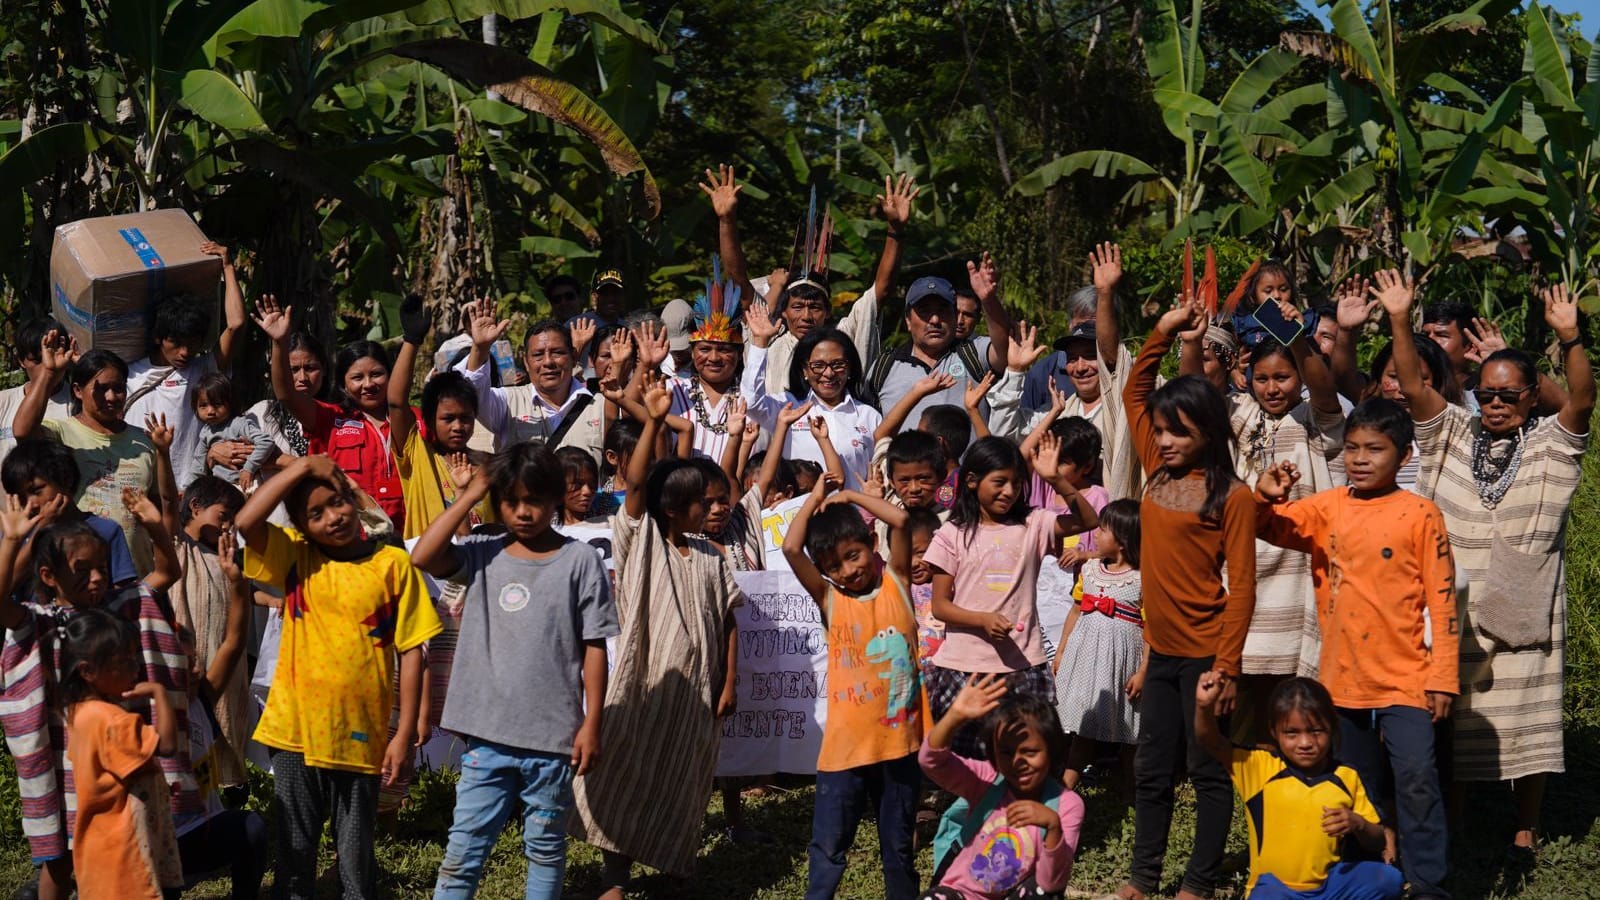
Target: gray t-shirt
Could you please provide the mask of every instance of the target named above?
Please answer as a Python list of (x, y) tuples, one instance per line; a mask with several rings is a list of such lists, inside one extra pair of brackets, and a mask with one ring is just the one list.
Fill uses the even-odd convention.
[[(901, 430), (915, 430), (925, 410), (935, 405), (950, 405), (964, 409), (965, 392), (972, 381), (981, 380), (985, 372), (969, 373), (958, 352), (953, 348), (931, 369), (911, 356), (909, 343), (894, 351), (894, 360), (879, 392), (879, 410), (886, 414), (924, 377), (939, 372), (951, 374), (955, 382), (950, 388), (922, 399), (906, 418)], [(984, 335), (972, 339), (980, 360), (987, 364), (991, 340)], [(980, 407), (980, 412), (987, 418), (988, 406), (986, 400)]]
[(562, 754), (571, 753), (573, 739), (583, 720), (582, 661), (585, 643), (619, 634), (618, 618), (607, 575), (598, 553), (587, 544), (571, 540), (546, 560), (518, 559), (505, 551), (505, 536), (475, 535), (461, 539), (454, 549), (463, 566), (451, 580), (467, 584), (459, 633), (441, 726), (448, 731), (526, 750)]

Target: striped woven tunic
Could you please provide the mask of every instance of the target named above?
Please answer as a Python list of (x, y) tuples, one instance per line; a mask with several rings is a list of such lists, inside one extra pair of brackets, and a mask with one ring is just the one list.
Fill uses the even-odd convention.
[[(34, 863), (65, 857), (69, 851), (68, 837), (73, 833), (77, 799), (67, 747), (64, 711), (59, 698), (59, 632), (75, 611), (71, 606), (23, 603), (28, 621), (7, 632), (0, 656), (0, 726), (17, 767), (24, 831)], [(178, 735), (188, 734), (189, 660), (178, 638), (170, 610), (142, 581), (109, 600), (104, 607), (127, 617), (138, 625), (143, 679), (165, 686), (177, 719)], [(171, 809), (178, 828), (204, 813), (203, 799), (192, 771), (186, 740), (173, 755), (157, 758), (171, 791)]]
[[(1304, 553), (1256, 540), (1256, 602), (1244, 648), (1242, 670), (1246, 674), (1316, 676), (1321, 648), (1310, 556)], [(1298, 500), (1345, 483), (1342, 455), (1345, 419), (1342, 413), (1320, 412), (1305, 400), (1281, 416), (1270, 416), (1249, 393), (1229, 396), (1231, 427), (1235, 435), (1235, 472), (1252, 490), (1262, 471), (1285, 460), (1294, 464), (1302, 477), (1290, 490), (1288, 500)]]
[(700, 827), (710, 797), (722, 734), (714, 712), (726, 661), (725, 636), (735, 607), (744, 601), (726, 557), (712, 541), (691, 537), (687, 556), (671, 545), (648, 514), (635, 520), (622, 511), (611, 518), (616, 562), (616, 597), (621, 633), (616, 639), (601, 725), (601, 760), (592, 772), (576, 780), (572, 835), (602, 850), (614, 851), (657, 870), (683, 877), (691, 873), (701, 840)]
[[(1495, 530), (1522, 553), (1564, 555), (1567, 514), (1580, 480), (1581, 458), (1589, 436), (1569, 433), (1554, 416), (1539, 421), (1525, 437), (1522, 460), (1508, 492), (1492, 512), (1481, 500), (1471, 471), (1474, 440), (1481, 428), (1480, 418), (1453, 404), (1431, 420), (1416, 426), (1421, 462), (1417, 492), (1435, 501), (1444, 516), (1458, 568), (1466, 570), (1472, 586), (1482, 585), (1491, 564), (1491, 547)], [(1566, 605), (1565, 558), (1558, 571), (1550, 645), (1513, 651), (1497, 645), (1477, 627), (1473, 613), (1480, 589), (1458, 590), (1458, 606), (1464, 619), (1460, 641), (1462, 693), (1454, 706), (1455, 777), (1468, 781), (1493, 781), (1564, 771), (1562, 712)]]

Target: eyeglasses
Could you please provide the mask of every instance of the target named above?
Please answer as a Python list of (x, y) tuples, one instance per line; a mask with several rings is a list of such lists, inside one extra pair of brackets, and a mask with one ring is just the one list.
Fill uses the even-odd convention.
[(1534, 388), (1530, 385), (1519, 389), (1476, 389), (1472, 392), (1480, 407), (1489, 405), (1492, 401), (1497, 400), (1506, 405), (1515, 405), (1528, 392)]
[(811, 361), (806, 364), (806, 370), (813, 375), (820, 375), (825, 373), (838, 374), (845, 374), (849, 368), (847, 360), (835, 360), (833, 361)]

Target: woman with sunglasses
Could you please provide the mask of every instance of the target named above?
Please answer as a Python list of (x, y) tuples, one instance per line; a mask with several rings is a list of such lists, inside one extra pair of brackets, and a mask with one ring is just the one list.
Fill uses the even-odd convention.
[[(1456, 783), (1511, 780), (1518, 807), (1512, 853), (1531, 860), (1537, 845), (1540, 803), (1548, 774), (1565, 771), (1562, 723), (1566, 602), (1564, 544), (1566, 519), (1580, 476), (1597, 390), (1578, 324), (1577, 298), (1561, 285), (1542, 291), (1545, 321), (1557, 336), (1570, 394), (1554, 417), (1536, 417), (1537, 372), (1531, 357), (1512, 348), (1495, 352), (1483, 362), (1474, 394), (1481, 408), (1477, 414), (1449, 404), (1425, 381), (1409, 331), (1414, 288), (1395, 271), (1377, 274), (1374, 292), (1388, 314), (1395, 337), (1393, 357), (1402, 390), (1409, 399), (1422, 461), (1417, 491), (1434, 500), (1444, 515), (1457, 564), (1468, 572), (1470, 589), (1458, 608), (1465, 611), (1467, 633), (1461, 639), (1461, 693), (1454, 706), (1454, 776)], [(1434, 622), (1432, 628), (1455, 628), (1457, 623)]]
[(747, 415), (771, 434), (785, 405), (796, 408), (809, 403), (808, 413), (793, 424), (780, 451), (785, 460), (810, 460), (828, 466), (818, 439), (828, 441), (844, 465), (847, 488), (859, 490), (870, 477), (874, 432), (884, 419), (878, 410), (858, 399), (863, 369), (853, 342), (843, 331), (825, 327), (811, 331), (795, 345), (787, 383), (806, 387), (804, 393), (790, 391), (774, 394), (766, 393), (767, 346), (778, 335), (763, 303), (757, 303), (746, 313), (746, 328), (750, 344), (740, 388), (748, 399)]

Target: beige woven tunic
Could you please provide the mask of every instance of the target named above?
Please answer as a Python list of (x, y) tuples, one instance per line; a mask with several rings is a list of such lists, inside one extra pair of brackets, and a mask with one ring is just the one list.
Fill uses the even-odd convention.
[(725, 555), (711, 541), (691, 538), (687, 557), (670, 545), (649, 515), (634, 520), (622, 512), (611, 518), (616, 563), (616, 599), (622, 634), (617, 636), (601, 724), (601, 754), (595, 770), (576, 780), (572, 835), (600, 849), (614, 851), (652, 868), (677, 876), (689, 876), (702, 841), (700, 826), (709, 801), (720, 744), (720, 730), (714, 713), (725, 662), (725, 627), (743, 599)]
[[(1526, 437), (1522, 460), (1508, 492), (1493, 512), (1482, 503), (1472, 475), (1473, 440), (1481, 428), (1480, 419), (1459, 406), (1449, 406), (1440, 415), (1416, 428), (1421, 461), (1417, 492), (1435, 501), (1444, 516), (1458, 567), (1466, 571), (1472, 585), (1481, 585), (1491, 565), (1491, 546), (1495, 528), (1515, 548), (1529, 554), (1563, 554), (1567, 515), (1581, 476), (1581, 458), (1589, 436), (1569, 433), (1554, 416), (1540, 420)], [(1558, 574), (1550, 645), (1512, 652), (1496, 645), (1477, 626), (1472, 612), (1482, 592), (1474, 588), (1459, 594), (1467, 599), (1457, 604), (1464, 617), (1460, 644), (1462, 693), (1453, 708), (1455, 777), (1468, 781), (1493, 781), (1564, 771), (1563, 710), (1566, 593), (1564, 558)]]
[[(1256, 540), (1256, 603), (1243, 654), (1242, 670), (1245, 674), (1300, 675), (1315, 677), (1320, 653), (1320, 634), (1317, 620), (1315, 591), (1310, 555)], [(1263, 469), (1285, 461), (1295, 464), (1301, 476), (1290, 492), (1289, 500), (1298, 500), (1345, 483), (1343, 464), (1344, 414), (1318, 412), (1305, 400), (1280, 417), (1269, 416), (1251, 394), (1236, 394), (1229, 397), (1231, 425), (1235, 438), (1235, 473), (1253, 489)]]

